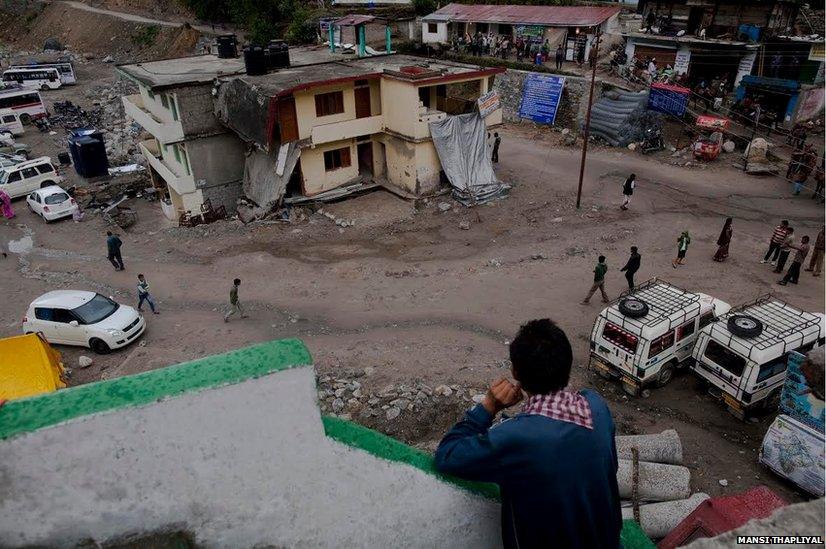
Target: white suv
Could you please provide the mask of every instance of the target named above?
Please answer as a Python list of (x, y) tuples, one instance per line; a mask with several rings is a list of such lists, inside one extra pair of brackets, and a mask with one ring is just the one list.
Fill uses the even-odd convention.
[(49, 343), (83, 346), (91, 348), (95, 353), (104, 354), (113, 349), (123, 347), (134, 341), (144, 332), (146, 325), (143, 316), (132, 307), (118, 304), (111, 299), (94, 292), (70, 290), (55, 290), (42, 295), (31, 303), (23, 320), (23, 333), (41, 333)]
[(57, 185), (64, 180), (58, 173), (48, 156), (44, 156), (4, 168), (0, 172), (0, 189), (4, 190), (11, 198), (23, 196), (37, 189)]

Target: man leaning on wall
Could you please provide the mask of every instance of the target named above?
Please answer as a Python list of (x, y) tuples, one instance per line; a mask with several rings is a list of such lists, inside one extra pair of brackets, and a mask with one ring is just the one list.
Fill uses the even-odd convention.
[[(514, 382), (502, 378), (491, 386), (482, 402), (469, 411), (445, 436), (436, 451), (435, 464), (440, 471), (470, 480), (496, 483), (500, 486), (502, 501), (501, 516), (504, 548), (538, 548), (551, 547), (592, 549), (620, 547), (621, 515), (619, 493), (616, 474), (618, 465), (613, 421), (608, 407), (598, 394), (590, 390), (572, 391), (567, 388), (572, 362), (572, 351), (565, 333), (550, 319), (528, 321), (509, 345)], [(523, 391), (527, 398), (519, 414), (492, 427), (495, 414), (523, 400)]]

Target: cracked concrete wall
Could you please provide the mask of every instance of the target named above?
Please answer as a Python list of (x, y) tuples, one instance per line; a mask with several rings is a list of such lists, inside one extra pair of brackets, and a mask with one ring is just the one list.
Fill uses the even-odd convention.
[(499, 504), (444, 482), (416, 468), (382, 459), (326, 437), (317, 406), (314, 368), (305, 365), (237, 383), (191, 392), (136, 407), (126, 407), (80, 417), (0, 441), (0, 547), (69, 546), (88, 539), (100, 543), (126, 534), (170, 530), (191, 532), (197, 543), (212, 547), (278, 546), (283, 547), (492, 547), (500, 544)]
[(182, 128), (185, 136), (199, 136), (227, 132), (214, 113), (214, 106), (212, 94), (212, 84), (184, 87), (175, 89), (175, 94)]

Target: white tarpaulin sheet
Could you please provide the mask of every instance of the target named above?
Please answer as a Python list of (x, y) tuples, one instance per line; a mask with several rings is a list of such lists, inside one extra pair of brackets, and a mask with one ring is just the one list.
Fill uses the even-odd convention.
[(453, 189), (453, 195), (456, 200), (466, 205), (485, 202), (503, 195), (509, 187), (499, 182), (493, 169), (486, 145), (486, 127), (484, 121), (478, 112), (452, 116), (429, 124), (432, 139), (444, 171)]

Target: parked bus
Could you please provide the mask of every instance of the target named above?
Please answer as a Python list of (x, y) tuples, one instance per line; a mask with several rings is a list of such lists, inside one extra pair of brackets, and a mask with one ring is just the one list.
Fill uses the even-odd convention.
[(62, 84), (59, 71), (55, 68), (17, 68), (4, 71), (2, 77), (4, 83), (16, 83), (22, 87), (44, 90), (59, 88)]
[(45, 117), (47, 113), (39, 92), (34, 90), (22, 88), (12, 88), (10, 89), (0, 90), (0, 109), (10, 109), (19, 115), (20, 121), (24, 124), (28, 124), (34, 119)]
[(13, 65), (8, 68), (13, 69), (21, 69), (54, 68), (58, 70), (60, 75), (60, 80), (62, 84), (76, 84), (77, 80), (74, 70), (73, 64), (68, 61), (63, 62), (41, 62), (17, 65)]

